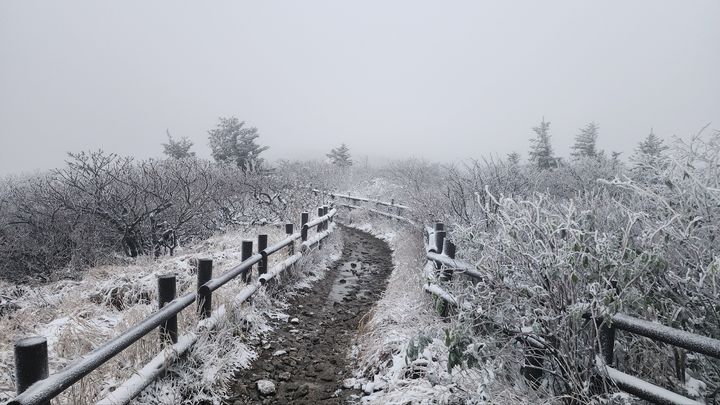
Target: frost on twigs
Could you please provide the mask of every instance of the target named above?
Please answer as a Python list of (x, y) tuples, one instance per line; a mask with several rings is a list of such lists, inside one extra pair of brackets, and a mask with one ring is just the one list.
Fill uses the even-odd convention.
[[(15, 338), (38, 334), (48, 337), (51, 374), (138, 323), (157, 309), (157, 275), (172, 271), (177, 274), (179, 296), (196, 289), (191, 258), (212, 256), (214, 275), (221, 274), (241, 261), (240, 241), (247, 238), (248, 234), (233, 232), (213, 237), (192, 248), (188, 248), (179, 256), (150, 260), (139, 259), (133, 266), (106, 266), (90, 269), (82, 281), (64, 280), (31, 288), (0, 282), (0, 296), (11, 298), (16, 308), (0, 317), (0, 331), (5, 337), (0, 343), (0, 366), (8, 371), (13, 369), (12, 343)], [(254, 343), (269, 330), (268, 316), (283, 317), (284, 296), (293, 294), (294, 285), (300, 283), (304, 287), (322, 275), (324, 264), (339, 253), (338, 238), (333, 235), (326, 241), (321, 255), (313, 253), (294, 265), (292, 270), (281, 274), (276, 292), (267, 295), (263, 288), (253, 296), (253, 303), (239, 306), (230, 305), (245, 285), (238, 280), (232, 281), (213, 293), (213, 309), (225, 308), (224, 315), (216, 328), (210, 333), (201, 328), (197, 342), (179, 362), (169, 366), (165, 377), (150, 385), (134, 402), (152, 404), (217, 403), (229, 393), (234, 371), (249, 364), (255, 358)], [(59, 396), (58, 403), (93, 403), (113, 391), (143, 366), (160, 351), (157, 332), (148, 335), (122, 352)], [(181, 334), (197, 330), (198, 315), (189, 307), (178, 315), (179, 330)], [(0, 373), (0, 400), (5, 401), (14, 397), (13, 372)], [(267, 233), (270, 240), (281, 240), (286, 236), (280, 229), (271, 227), (252, 231)], [(282, 253), (270, 257), (270, 267), (286, 258)]]
[[(716, 307), (719, 285), (720, 249), (720, 149), (720, 133), (705, 132), (686, 140), (676, 140), (671, 149), (652, 152), (654, 158), (631, 161), (632, 168), (602, 155), (584, 158), (547, 170), (495, 160), (485, 160), (445, 170), (409, 164), (395, 172), (405, 191), (404, 202), (414, 207), (426, 221), (442, 220), (448, 229), (448, 237), (456, 244), (458, 257), (475, 265), (488, 279), (475, 283), (457, 276), (441, 287), (463, 302), (447, 327), (483, 346), (478, 359), (489, 377), (485, 392), (494, 403), (527, 403), (560, 401), (570, 397), (581, 403), (596, 401), (631, 401), (602, 379), (591, 366), (598, 351), (598, 325), (585, 319), (586, 313), (601, 321), (607, 314), (622, 313), (706, 336), (720, 337), (720, 320)], [(617, 331), (613, 365), (620, 370), (684, 395), (711, 402), (720, 382), (717, 376), (718, 360), (694, 354), (624, 332)], [(538, 337), (544, 346), (532, 358), (527, 341)], [(524, 378), (521, 370), (540, 369), (533, 381)], [(459, 350), (453, 362), (460, 363), (466, 350)]]
[[(397, 173), (406, 187), (405, 201), (421, 212), (425, 218), (444, 221), (460, 258), (475, 265), (488, 279), (476, 284), (456, 276), (442, 288), (463, 301), (448, 327), (484, 345), (479, 360), (492, 377), (487, 384), (487, 393), (495, 403), (520, 403), (559, 401), (570, 396), (581, 403), (602, 400), (629, 401), (627, 396), (616, 395), (616, 388), (603, 382), (591, 366), (597, 353), (597, 326), (582, 316), (588, 313), (601, 321), (608, 314), (623, 313), (706, 336), (720, 337), (720, 323), (714, 303), (718, 295), (718, 270), (720, 266), (720, 164), (720, 133), (701, 133), (687, 141), (677, 140), (670, 150), (653, 152), (656, 158), (639, 160), (628, 168), (618, 161), (599, 156), (580, 159), (549, 171), (500, 161), (487, 160), (474, 162), (462, 168), (449, 168), (437, 176), (429, 166), (421, 173), (409, 165)], [(717, 360), (661, 345), (619, 330), (616, 335), (614, 365), (619, 369), (676, 392), (701, 400), (718, 388)], [(546, 346), (535, 361), (528, 354), (527, 339), (538, 336)], [(542, 370), (534, 384), (523, 377), (521, 371), (530, 369), (533, 361)], [(454, 362), (464, 359), (459, 350)]]

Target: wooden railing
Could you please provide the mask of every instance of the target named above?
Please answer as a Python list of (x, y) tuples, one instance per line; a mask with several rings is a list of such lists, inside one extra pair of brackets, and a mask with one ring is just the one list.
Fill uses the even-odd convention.
[[(599, 352), (603, 355), (596, 358), (595, 365), (601, 374), (605, 376), (620, 389), (648, 401), (659, 404), (678, 405), (703, 404), (699, 402), (622, 372), (613, 367), (615, 336), (617, 329), (649, 338), (654, 341), (664, 343), (720, 359), (720, 340), (711, 338), (669, 327), (655, 322), (651, 322), (623, 314), (618, 313), (608, 317), (596, 320), (599, 333)], [(472, 265), (455, 259), (456, 250), (455, 245), (446, 238), (445, 229), (443, 223), (436, 223), (434, 229), (427, 229), (426, 258), (434, 263), (435, 267), (441, 275), (440, 277), (427, 276), (432, 280), (448, 281), (454, 273), (463, 274), (480, 283), (483, 279), (482, 273)], [(524, 335), (521, 340), (529, 347), (526, 353), (526, 367), (534, 368), (542, 374), (542, 357), (544, 352), (550, 348), (542, 336)], [(444, 301), (450, 306), (457, 306), (459, 301), (438, 284), (428, 282), (425, 289)], [(538, 378), (536, 374), (528, 378)], [(586, 318), (592, 318), (587, 313)]]
[[(47, 404), (62, 392), (148, 334), (159, 328), (162, 346), (171, 346), (172, 350), (163, 350), (145, 366), (97, 404), (123, 404), (127, 403), (164, 372), (167, 366), (181, 356), (197, 341), (199, 333), (213, 329), (223, 315), (221, 310), (212, 311), (212, 292), (239, 276), (247, 283), (235, 299), (236, 304), (242, 303), (267, 282), (298, 261), (312, 247), (321, 244), (334, 228), (333, 220), (337, 210), (325, 206), (318, 208), (318, 217), (309, 222), (309, 212), (301, 213), (301, 232), (293, 233), (293, 224), (285, 224), (287, 237), (271, 246), (267, 247), (267, 235), (259, 235), (257, 253), (253, 254), (253, 240), (242, 241), (242, 262), (216, 278), (212, 278), (212, 259), (198, 259), (197, 290), (180, 297), (175, 297), (176, 283), (175, 275), (163, 275), (158, 278), (159, 309), (136, 325), (55, 373), (49, 376), (48, 364), (47, 341), (45, 337), (38, 336), (21, 339), (15, 343), (15, 360), (17, 395), (7, 405), (34, 405)], [(178, 336), (177, 316), (180, 312), (195, 303), (201, 320), (196, 330)], [(288, 258), (268, 270), (268, 257), (288, 247)], [(258, 281), (251, 283), (252, 267), (258, 265)], [(317, 229), (314, 237), (308, 238), (308, 231), (313, 228)], [(299, 252), (294, 251), (296, 240), (301, 240)]]
[[(598, 349), (601, 354), (594, 363), (598, 371), (620, 389), (652, 403), (675, 405), (702, 404), (700, 402), (647, 382), (613, 368), (614, 346), (616, 331), (623, 331), (646, 337), (652, 340), (720, 359), (720, 340), (669, 327), (655, 322), (651, 322), (620, 313), (596, 320), (599, 334), (599, 345)], [(427, 260), (433, 263), (432, 268), (426, 275), (428, 281), (424, 286), (425, 291), (444, 301), (446, 305), (440, 308), (441, 315), (446, 315), (451, 308), (460, 305), (459, 300), (442, 286), (456, 275), (467, 277), (473, 282), (488, 282), (487, 278), (473, 265), (456, 258), (456, 246), (447, 236), (445, 224), (437, 222), (430, 228), (424, 228), (426, 247), (425, 255)], [(523, 335), (522, 340), (528, 347), (526, 354), (526, 364), (538, 364), (537, 370), (542, 373), (541, 363), (543, 352), (549, 348), (548, 344), (541, 336)], [(403, 213), (408, 213), (411, 209), (404, 205), (396, 204), (394, 200), (389, 203), (371, 199), (341, 194), (325, 192), (330, 196), (387, 207), (402, 207)], [(382, 212), (374, 208), (348, 204), (337, 204), (354, 209), (363, 209), (390, 218), (397, 219), (394, 213)]]

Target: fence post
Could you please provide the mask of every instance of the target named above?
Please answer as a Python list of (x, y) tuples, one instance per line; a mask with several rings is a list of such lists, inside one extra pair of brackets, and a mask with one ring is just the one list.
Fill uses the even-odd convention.
[(445, 230), (444, 223), (440, 222), (436, 222), (434, 225), (434, 230), (437, 231), (443, 231)]
[(442, 230), (438, 230), (436, 231), (435, 232), (435, 242), (436, 244), (435, 249), (438, 254), (442, 254), (444, 241), (446, 237), (446, 231)]
[[(323, 205), (323, 216), (325, 216), (327, 215), (329, 211), (329, 207), (327, 205)], [(324, 230), (327, 230), (329, 227), (329, 220), (326, 219), (324, 222), (323, 227)]]
[(268, 259), (267, 254), (263, 251), (267, 248), (268, 234), (262, 234), (258, 236), (258, 252), (262, 254), (262, 258), (258, 264), (258, 274), (261, 275), (267, 273)]
[(204, 319), (210, 316), (212, 309), (212, 292), (208, 290), (204, 295), (199, 288), (212, 279), (212, 267), (213, 261), (210, 259), (198, 259), (197, 284), (197, 306), (200, 319)]
[[(36, 336), (17, 340), (14, 345), (14, 350), (15, 370), (17, 394), (21, 394), (37, 381), (48, 378), (49, 374), (47, 344), (47, 338), (40, 336)], [(42, 403), (44, 405), (49, 405), (50, 401)]]
[(301, 238), (302, 242), (307, 241), (308, 235), (308, 227), (305, 225), (308, 223), (309, 219), (309, 213), (307, 212), (302, 212), (301, 215)]
[[(294, 225), (291, 223), (287, 223), (285, 226), (285, 230), (287, 237), (291, 236), (294, 232)], [(293, 240), (288, 246), (288, 256), (292, 256), (294, 253), (294, 247), (295, 243)]]
[[(243, 240), (241, 244), (241, 261), (243, 262), (248, 259), (252, 256), (253, 244), (253, 240)], [(242, 277), (243, 282), (249, 283), (252, 277), (252, 267), (249, 267)]]
[[(455, 259), (456, 255), (456, 248), (455, 244), (448, 239), (445, 239), (444, 242), (443, 249), (442, 253), (452, 259)], [(444, 281), (448, 281), (452, 278), (453, 270), (447, 268), (442, 271), (441, 280)]]
[[(606, 319), (596, 320), (596, 324), (598, 328), (598, 337), (600, 348), (599, 348), (602, 356), (606, 364), (612, 366), (614, 355), (614, 348), (616, 329), (609, 323), (611, 319), (607, 318)], [(610, 284), (610, 288), (615, 296), (619, 294), (617, 280), (611, 280)]]
[[(322, 223), (318, 224), (316, 229), (317, 233), (321, 233), (319, 232), (323, 231), (323, 223), (321, 222)], [(323, 215), (323, 209), (322, 207), (318, 207), (317, 211), (318, 217), (322, 217)]]
[[(174, 300), (176, 295), (176, 278), (175, 274), (167, 274), (158, 277), (158, 296), (159, 308), (161, 309), (168, 303)], [(178, 332), (177, 327), (177, 315), (174, 315), (160, 325), (160, 329), (161, 345), (164, 345), (168, 340), (173, 343), (177, 343)]]
[(612, 367), (614, 355), (615, 328), (609, 325), (608, 326), (609, 319), (604, 319), (602, 320), (597, 320), (596, 323), (598, 326), (598, 336), (601, 354), (606, 364)]

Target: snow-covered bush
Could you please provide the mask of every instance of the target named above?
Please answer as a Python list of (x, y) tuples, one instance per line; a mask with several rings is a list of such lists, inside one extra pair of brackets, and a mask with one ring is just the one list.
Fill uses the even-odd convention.
[[(720, 248), (715, 238), (720, 234), (720, 133), (697, 137), (686, 143), (678, 141), (668, 157), (669, 164), (649, 170), (622, 173), (602, 160), (587, 161), (548, 172), (533, 173), (524, 167), (530, 187), (523, 192), (493, 191), (493, 184), (465, 176), (462, 196), (458, 190), (447, 195), (469, 206), (459, 214), (453, 210), (445, 218), (451, 225), (451, 235), (463, 257), (475, 263), (488, 280), (474, 284), (458, 276), (446, 286), (466, 305), (455, 315), (470, 327), (463, 331), (484, 342), (485, 366), (495, 369), (496, 383), (490, 387), (497, 398), (536, 396), (572, 403), (586, 403), (613, 390), (603, 385), (593, 365), (598, 351), (596, 325), (582, 316), (588, 313), (601, 320), (605, 315), (620, 312), (711, 337), (720, 338), (720, 314), (717, 307)], [(618, 331), (615, 364), (619, 369), (675, 391), (694, 396), (712, 395), (720, 385), (720, 362)], [(523, 341), (530, 334), (540, 336), (546, 346), (540, 366), (544, 369), (536, 387), (521, 375), (527, 348)], [(698, 393), (689, 382), (700, 380), (706, 389)]]
[[(0, 280), (0, 298), (4, 306), (8, 300), (13, 306), (0, 314), (0, 366), (0, 402), (9, 401), (15, 394), (13, 343), (16, 339), (38, 335), (47, 337), (50, 373), (55, 372), (143, 320), (157, 309), (157, 275), (175, 273), (177, 280), (177, 296), (196, 290), (195, 259), (205, 257), (213, 258), (213, 273), (218, 276), (241, 261), (241, 241), (262, 233), (268, 234), (270, 243), (285, 239), (284, 228), (266, 226), (249, 232), (235, 231), (218, 234), (183, 250), (176, 257), (139, 258), (129, 265), (107, 265), (88, 269), (82, 280), (62, 280), (37, 286), (15, 285)], [(245, 367), (256, 357), (253, 347), (269, 329), (269, 317), (282, 317), (289, 298), (323, 276), (328, 264), (339, 257), (342, 241), (334, 231), (319, 252), (309, 251), (292, 269), (281, 274), (273, 289), (259, 289), (252, 297), (252, 302), (237, 304), (235, 299), (246, 285), (239, 280), (231, 281), (213, 293), (213, 306), (220, 320), (214, 330), (196, 329), (199, 319), (192, 305), (178, 315), (179, 333), (198, 332), (198, 341), (179, 361), (168, 368), (166, 377), (153, 383), (135, 402), (141, 404), (220, 404), (230, 393), (233, 374), (241, 367)], [(117, 355), (60, 395), (53, 403), (94, 403), (111, 392), (140, 369), (161, 350), (158, 333), (153, 331)], [(282, 251), (268, 257), (270, 267), (286, 259)]]
[(97, 151), (70, 155), (66, 167), (46, 173), (5, 179), (0, 184), (0, 254), (4, 259), (0, 265), (0, 277), (15, 281), (31, 279), (53, 280), (79, 276), (81, 270), (93, 266), (123, 262), (123, 257), (156, 256), (174, 252), (176, 248), (207, 238), (215, 232), (240, 227), (269, 223), (297, 222), (301, 211), (318, 204), (320, 200), (283, 170), (255, 172), (246, 172), (232, 165), (215, 164), (198, 158), (135, 161), (131, 158)]

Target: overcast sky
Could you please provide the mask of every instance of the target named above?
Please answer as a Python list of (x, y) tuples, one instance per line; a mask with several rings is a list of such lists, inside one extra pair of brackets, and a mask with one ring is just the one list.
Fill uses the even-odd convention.
[(577, 130), (591, 120), (600, 124), (600, 148), (630, 152), (651, 127), (662, 137), (686, 136), (712, 121), (711, 128), (720, 128), (720, 1), (430, 1), (257, 1), (253, 2), (105, 1), (5, 1), (0, 2), (0, 174), (61, 166), (66, 152), (97, 149), (143, 157), (161, 156), (166, 127), (174, 136), (191, 138), (199, 155), (208, 157), (207, 130), (215, 126), (219, 116), (235, 116), (258, 128), (269, 158), (320, 158), (332, 147), (345, 141), (355, 156), (418, 157), (444, 161), (519, 151), (526, 158), (531, 129), (544, 117), (549, 120), (556, 153), (566, 155)]

